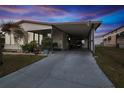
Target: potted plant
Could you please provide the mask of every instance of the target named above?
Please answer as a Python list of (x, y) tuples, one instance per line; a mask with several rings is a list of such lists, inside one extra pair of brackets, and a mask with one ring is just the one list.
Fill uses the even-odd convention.
[(44, 37), (42, 41), (42, 48), (44, 53), (47, 54), (48, 54), (51, 47), (51, 42), (52, 44), (51, 40), (52, 39), (48, 37)]

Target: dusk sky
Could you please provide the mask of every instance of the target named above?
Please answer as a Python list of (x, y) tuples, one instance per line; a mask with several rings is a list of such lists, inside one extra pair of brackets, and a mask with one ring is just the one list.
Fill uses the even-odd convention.
[(28, 6), (30, 5), (22, 6), (15, 6), (11, 5), (13, 6), (0, 6), (0, 19), (3, 20), (11, 20), (16, 21), (24, 19), (25, 20), (32, 20), (44, 22), (71, 22), (88, 21), (93, 21), (91, 20), (97, 21), (101, 21), (102, 23), (102, 24), (96, 32), (96, 35), (102, 35), (106, 33), (107, 32), (111, 31), (116, 28), (120, 26), (124, 25), (124, 6), (113, 6), (115, 5), (109, 6), (103, 6), (99, 5), (93, 6), (82, 5), (78, 6), (74, 5), (75, 6), (67, 5), (69, 6), (64, 5), (50, 6)]

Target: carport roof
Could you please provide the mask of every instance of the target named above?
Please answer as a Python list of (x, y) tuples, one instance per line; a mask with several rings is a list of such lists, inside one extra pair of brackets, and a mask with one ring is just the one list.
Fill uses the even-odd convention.
[(54, 23), (52, 24), (53, 26), (54, 27), (61, 31), (62, 31), (69, 34), (73, 36), (77, 36), (84, 39), (85, 38), (87, 38), (91, 30), (92, 32), (92, 29), (96, 29), (95, 30), (100, 26), (101, 22), (95, 21), (90, 21), (86, 22), (72, 22), (58, 23)]

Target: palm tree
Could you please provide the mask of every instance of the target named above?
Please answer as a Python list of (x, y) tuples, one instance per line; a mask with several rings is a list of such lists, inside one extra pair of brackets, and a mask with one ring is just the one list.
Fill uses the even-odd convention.
[[(21, 28), (21, 26), (16, 23), (12, 22), (6, 22), (8, 23), (3, 23), (0, 25), (1, 29), (1, 31), (5, 33), (6, 35), (6, 33), (9, 34), (13, 34), (15, 42), (18, 44), (19, 44), (19, 41), (23, 39), (24, 39), (25, 42), (24, 43), (28, 42), (27, 41), (27, 32), (23, 30), (25, 29)], [(0, 59), (3, 59), (2, 58), (3, 53), (2, 55), (2, 49), (0, 49)], [(1, 62), (0, 63), (2, 64), (2, 61), (0, 60)], [(1, 43), (0, 45), (1, 47)], [(0, 36), (0, 38), (1, 38), (1, 37)]]
[(7, 22), (9, 23), (3, 23), (1, 26), (1, 31), (6, 33), (11, 34), (11, 32), (14, 36), (14, 39), (17, 44), (21, 39), (24, 39), (25, 43), (27, 42), (27, 32), (25, 31), (24, 30), (21, 26), (16, 23), (12, 22)]

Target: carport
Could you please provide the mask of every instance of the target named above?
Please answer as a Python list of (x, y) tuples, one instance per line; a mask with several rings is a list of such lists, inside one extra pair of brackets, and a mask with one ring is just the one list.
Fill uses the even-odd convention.
[[(65, 37), (69, 36), (69, 38), (84, 40), (85, 42), (85, 46), (93, 53), (95, 53), (95, 49), (94, 38), (94, 34), (96, 30), (100, 25), (101, 23), (97, 21), (90, 21), (86, 22), (70, 22), (60, 23), (56, 23), (52, 24), (53, 30), (54, 28), (60, 31), (65, 33), (67, 36)], [(63, 42), (66, 43), (66, 40), (63, 39)]]

